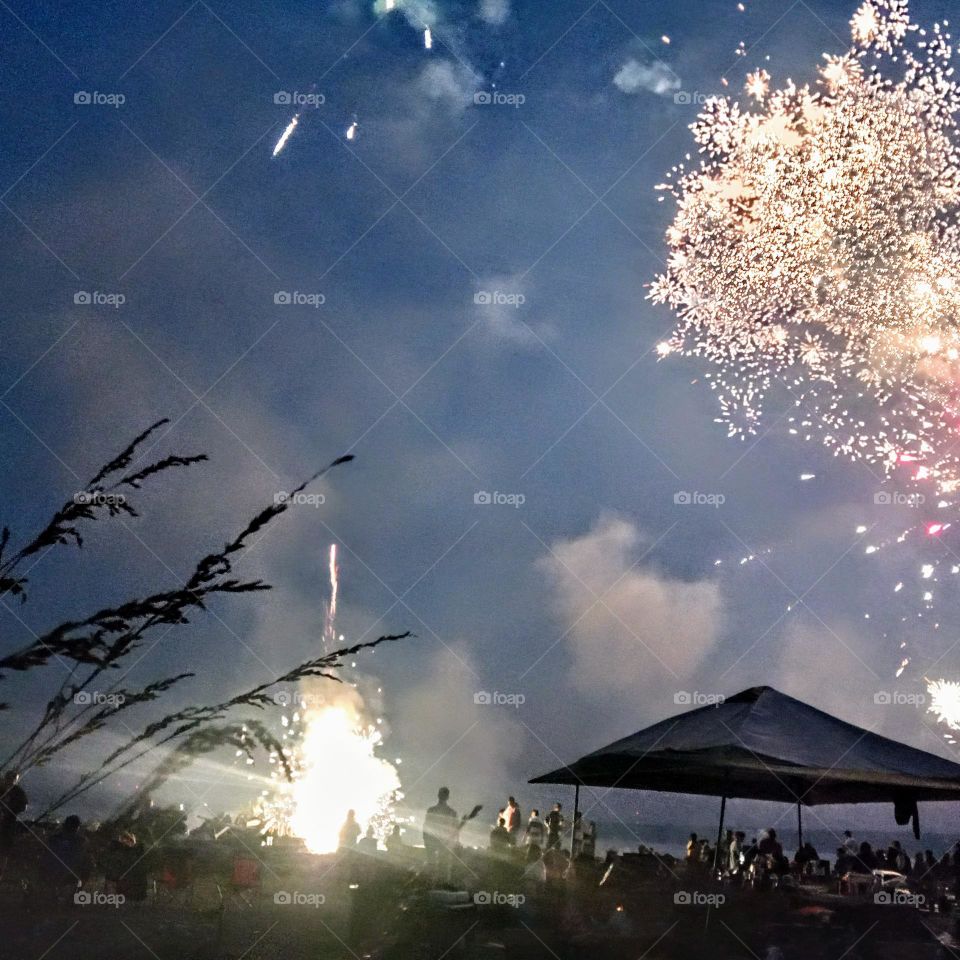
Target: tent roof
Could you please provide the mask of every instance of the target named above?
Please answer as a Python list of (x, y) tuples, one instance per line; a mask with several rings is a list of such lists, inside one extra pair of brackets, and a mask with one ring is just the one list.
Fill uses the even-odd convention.
[(908, 800), (960, 800), (960, 765), (857, 727), (767, 686), (747, 689), (717, 705), (703, 706), (667, 719), (587, 755), (572, 764), (529, 781), (533, 783), (562, 783), (802, 803), (806, 805)]

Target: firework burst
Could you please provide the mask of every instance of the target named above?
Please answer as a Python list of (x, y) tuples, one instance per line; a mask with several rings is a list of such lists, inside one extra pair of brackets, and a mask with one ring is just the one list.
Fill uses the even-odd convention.
[(651, 286), (650, 298), (673, 308), (679, 321), (672, 337), (657, 348), (661, 358), (676, 353), (706, 358), (716, 366), (708, 374), (730, 435), (756, 433), (768, 396), (785, 388), (795, 412), (789, 419), (791, 433), (821, 441), (835, 452), (881, 466), (885, 472), (906, 464), (913, 479), (934, 481), (942, 493), (960, 485), (960, 439), (958, 435), (960, 355), (960, 158), (956, 128), (960, 94), (952, 77), (950, 35), (940, 23), (927, 32), (910, 22), (906, 0), (873, 0), (862, 5), (851, 20), (852, 47), (841, 56), (826, 55), (815, 85), (774, 87), (765, 69), (747, 76), (746, 91), (754, 106), (743, 106), (727, 97), (710, 98), (691, 128), (703, 159), (694, 170), (680, 164), (661, 187), (677, 198), (677, 213), (668, 231), (668, 269)]

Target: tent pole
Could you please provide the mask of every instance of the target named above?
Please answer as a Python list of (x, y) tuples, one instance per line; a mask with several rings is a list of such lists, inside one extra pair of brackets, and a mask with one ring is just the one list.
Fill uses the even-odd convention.
[(803, 846), (802, 819), (801, 804), (798, 800), (797, 809), (798, 835), (798, 849)]
[[(574, 807), (573, 822), (571, 826), (571, 860), (575, 857), (574, 849), (575, 841), (574, 835), (579, 807), (580, 784), (578, 782), (575, 786), (575, 792)], [(582, 828), (581, 830), (581, 837), (582, 835)]]
[(715, 872), (718, 865), (720, 848), (722, 839), (725, 815), (726, 796), (724, 794), (721, 798), (720, 818), (713, 866)]

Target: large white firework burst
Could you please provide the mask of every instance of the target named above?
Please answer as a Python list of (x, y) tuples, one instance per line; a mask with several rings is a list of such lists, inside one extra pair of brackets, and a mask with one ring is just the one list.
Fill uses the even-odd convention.
[(669, 257), (666, 270), (651, 286), (651, 300), (669, 305), (678, 315), (678, 328), (658, 352), (702, 356), (719, 366), (709, 376), (731, 434), (756, 432), (767, 396), (781, 384), (795, 406), (790, 431), (822, 441), (835, 452), (879, 464), (887, 471), (905, 462), (916, 479), (930, 478), (945, 492), (960, 485), (960, 322), (960, 159), (956, 123), (960, 94), (952, 77), (950, 36), (943, 23), (926, 32), (910, 22), (906, 0), (867, 0), (851, 19), (853, 45), (843, 56), (826, 55), (814, 85), (773, 87), (765, 70), (747, 76), (748, 108), (726, 97), (709, 98), (691, 129), (703, 157), (695, 170), (679, 165), (661, 187), (675, 195), (678, 211), (668, 231)]

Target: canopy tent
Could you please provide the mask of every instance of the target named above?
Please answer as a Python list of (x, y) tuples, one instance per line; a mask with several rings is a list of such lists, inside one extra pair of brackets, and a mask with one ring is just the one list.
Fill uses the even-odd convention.
[(917, 800), (960, 800), (960, 764), (864, 730), (767, 686), (748, 689), (718, 704), (700, 707), (662, 721), (582, 757), (570, 765), (535, 778), (531, 782), (633, 789), (786, 802), (807, 805), (837, 803), (894, 802), (900, 824), (915, 814)]

